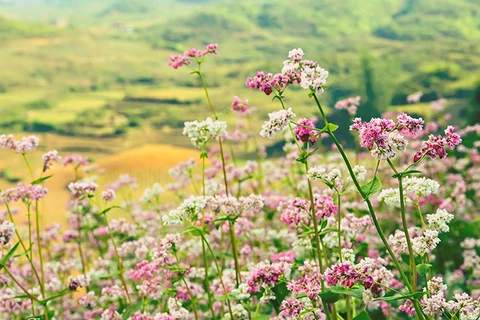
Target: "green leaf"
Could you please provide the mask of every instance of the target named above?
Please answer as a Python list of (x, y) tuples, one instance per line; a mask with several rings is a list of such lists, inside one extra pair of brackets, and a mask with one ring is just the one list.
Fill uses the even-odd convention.
[(330, 287), (330, 290), (335, 293), (340, 294), (351, 296), (361, 300), (363, 299), (363, 291), (364, 291), (362, 287), (344, 288), (346, 287), (336, 286), (332, 286), (334, 287)]
[(333, 292), (329, 289), (324, 290), (326, 291), (320, 293), (319, 295), (324, 302), (327, 303), (331, 304), (336, 302), (340, 299), (339, 295)]
[(20, 243), (21, 242), (17, 242), (8, 252), (2, 259), (0, 262), (0, 270), (4, 268), (10, 259), (14, 254), (18, 247)]
[(333, 132), (337, 130), (339, 126), (335, 124), (331, 123), (330, 123), (324, 127), (318, 132), (323, 133)]
[(375, 176), (372, 180), (365, 184), (366, 185), (361, 186), (362, 192), (364, 193), (365, 197), (365, 199), (367, 199), (372, 195), (378, 192), (381, 188), (381, 183), (379, 179)]
[(409, 294), (400, 296), (395, 296), (383, 297), (375, 299), (375, 301), (394, 301), (398, 300), (411, 299), (411, 298), (416, 299), (421, 298), (424, 294), (424, 292), (417, 292)]
[(371, 320), (371, 319), (367, 312), (364, 310), (355, 317), (354, 316), (353, 320)]
[(115, 208), (120, 209), (122, 208), (119, 206), (111, 206), (113, 207), (109, 207), (105, 209), (100, 212), (100, 215), (108, 213), (109, 211)]
[(426, 275), (428, 271), (432, 266), (431, 264), (423, 263), (416, 266), (417, 272), (422, 276), (420, 277), (425, 278)]
[(52, 177), (53, 175), (54, 174), (47, 176), (39, 178), (40, 179), (34, 180), (32, 183), (31, 181), (31, 185), (35, 185), (40, 184), (46, 180)]
[(325, 235), (332, 232), (338, 232), (338, 229), (336, 228), (326, 228), (324, 229), (319, 232), (319, 236)]
[(394, 178), (402, 177), (402, 176), (415, 174), (418, 173), (422, 173), (421, 171), (417, 170), (406, 170), (408, 171), (400, 172), (399, 172), (391, 176)]
[(180, 232), (182, 234), (186, 233), (190, 233), (194, 236), (204, 236), (207, 234), (209, 234), (208, 231), (204, 230), (203, 228), (191, 225), (187, 227)]
[(54, 300), (61, 297), (66, 295), (72, 292), (70, 289), (67, 288), (63, 290), (56, 294), (39, 301), (38, 300), (38, 304), (43, 305), (45, 306), (49, 301)]

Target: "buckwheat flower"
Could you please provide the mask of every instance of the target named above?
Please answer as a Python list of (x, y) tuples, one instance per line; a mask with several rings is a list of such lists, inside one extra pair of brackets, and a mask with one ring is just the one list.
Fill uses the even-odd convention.
[(231, 307), (232, 313), (233, 314), (227, 313), (225, 313), (224, 317), (221, 319), (227, 320), (232, 319), (237, 320), (248, 319), (248, 312), (242, 304), (236, 304)]
[(102, 200), (109, 202), (113, 201), (115, 199), (116, 195), (115, 190), (110, 188), (105, 190), (102, 193)]
[[(394, 131), (389, 133), (388, 138), (388, 143), (394, 150), (405, 151), (408, 144), (408, 142), (403, 135), (401, 135), (398, 131)], [(396, 154), (394, 153), (392, 157)], [(386, 158), (391, 158), (390, 156)]]
[(175, 69), (177, 69), (182, 66), (185, 65), (190, 65), (191, 63), (188, 56), (180, 55), (173, 55), (175, 56), (171, 56), (168, 61), (168, 65)]
[(283, 300), (280, 310), (281, 310), (280, 315), (281, 316), (285, 317), (288, 319), (298, 319), (300, 314), (305, 308), (300, 300), (299, 300), (295, 298), (290, 298)]
[(361, 97), (359, 96), (355, 96), (357, 97), (352, 97), (342, 100), (340, 100), (335, 103), (334, 108), (338, 110), (347, 110), (350, 116), (354, 116), (356, 114), (358, 107), (360, 104)]
[(277, 209), (281, 214), (281, 221), (289, 225), (293, 225), (298, 226), (302, 224), (308, 224), (310, 205), (310, 201), (297, 197), (287, 202), (282, 201), (279, 205)]
[(0, 134), (0, 147), (3, 149), (7, 148), (10, 149), (15, 150), (16, 148), (16, 143), (14, 139), (14, 135), (13, 134), (9, 134), (9, 135), (2, 134), (1, 136)]
[(153, 198), (158, 198), (164, 191), (160, 184), (158, 183), (154, 183), (152, 187), (153, 188), (147, 188), (140, 199), (141, 202), (146, 203), (150, 202)]
[(410, 299), (407, 299), (404, 304), (400, 305), (398, 308), (399, 310), (404, 312), (407, 313), (410, 317), (414, 317), (414, 316), (416, 312), (413, 303)]
[(403, 113), (398, 116), (397, 117), (397, 130), (398, 130), (403, 134), (410, 134), (411, 136), (415, 136), (423, 129), (424, 121), (422, 118), (414, 119), (416, 118), (411, 117), (404, 113)]
[(248, 77), (246, 80), (246, 85), (253, 89), (257, 89), (263, 92), (267, 95), (270, 95), (274, 90), (281, 90), (285, 88), (289, 84), (290, 80), (286, 75), (279, 73), (275, 74), (269, 73), (266, 74), (260, 70), (254, 78)]
[(340, 281), (340, 285), (344, 287), (351, 287), (359, 280), (360, 276), (357, 271), (355, 267), (349, 262), (345, 262), (336, 264), (326, 270), (324, 274), (326, 282), (329, 286), (336, 286)]
[(274, 139), (276, 132), (281, 131), (288, 126), (289, 119), (295, 118), (293, 117), (297, 116), (293, 113), (292, 108), (288, 108), (287, 110), (282, 110), (270, 113), (269, 114), (269, 120), (262, 125), (262, 129), (260, 133), (261, 137), (266, 137), (269, 139)]
[(249, 278), (247, 281), (248, 288), (246, 292), (250, 294), (254, 293), (259, 292), (261, 288), (265, 288), (264, 289), (273, 287), (278, 281), (282, 274), (282, 270), (278, 263), (274, 264), (268, 264), (261, 262), (255, 266), (251, 273)]
[[(400, 208), (400, 193), (398, 188), (390, 188), (388, 189), (384, 189), (379, 193), (378, 198), (379, 201), (384, 201), (388, 206), (393, 207)], [(410, 198), (404, 195), (404, 199), (405, 203), (411, 203), (412, 201)]]
[(91, 307), (91, 308), (95, 307), (97, 303), (97, 299), (94, 292), (92, 290), (85, 295), (79, 298), (78, 303), (79, 301), (79, 304), (85, 307)]
[(304, 55), (304, 53), (302, 49), (300, 48), (295, 48), (297, 49), (292, 49), (290, 52), (289, 50), (288, 57), (291, 59), (295, 62), (300, 62), (302, 59)]
[(433, 159), (439, 157), (441, 160), (447, 156), (446, 146), (452, 150), (458, 145), (462, 142), (461, 137), (453, 131), (455, 130), (453, 126), (448, 126), (445, 130), (445, 138), (440, 135), (436, 136), (432, 135), (429, 135), (428, 140), (423, 142), (423, 146), (422, 150), (416, 153), (414, 157), (414, 162), (418, 161), (425, 155)]
[(50, 168), (52, 166), (53, 162), (57, 163), (61, 158), (58, 154), (57, 150), (52, 150), (48, 152), (44, 154), (43, 153), (42, 160), (44, 164), (43, 168), (43, 172), (44, 172)]
[(361, 118), (356, 118), (350, 128), (351, 131), (359, 131), (360, 145), (368, 149), (375, 158), (380, 159), (388, 159), (394, 157), (395, 155), (394, 149), (402, 149), (402, 147), (405, 143), (400, 143), (401, 139), (399, 136), (391, 136), (390, 133), (395, 130), (396, 124), (392, 120), (388, 119), (373, 118), (368, 122), (362, 122)]
[(3, 245), (7, 245), (13, 237), (13, 236), (15, 232), (15, 228), (14, 224), (8, 221), (3, 221), (3, 222), (0, 226), (0, 244)]
[(200, 149), (204, 148), (208, 141), (221, 137), (226, 135), (227, 124), (223, 121), (213, 120), (211, 118), (207, 118), (205, 121), (197, 122), (199, 121), (185, 122), (184, 126), (183, 135), (187, 135), (191, 141), (194, 146)]
[(101, 320), (122, 320), (122, 316), (114, 309), (112, 308), (111, 308), (104, 310), (104, 311), (101, 315)]
[(218, 50), (217, 52), (218, 46), (218, 44), (216, 44), (210, 43), (212, 44), (205, 45), (204, 48), (203, 55), (210, 54), (218, 55)]
[(426, 197), (437, 192), (440, 186), (438, 182), (434, 181), (434, 180), (423, 177), (413, 177), (409, 176), (404, 178), (404, 188), (407, 193), (412, 193), (420, 197)]
[(410, 103), (418, 103), (423, 95), (423, 92), (419, 91), (416, 92), (407, 96), (407, 102)]
[(320, 94), (324, 92), (324, 87), (326, 84), (326, 80), (329, 74), (327, 70), (319, 66), (311, 66), (303, 65), (303, 68), (300, 74), (300, 86), (305, 89), (308, 89), (315, 92)]
[(326, 217), (329, 217), (336, 214), (338, 210), (338, 206), (334, 204), (333, 198), (327, 195), (323, 195), (318, 197), (315, 202), (315, 209), (316, 215), (318, 219), (322, 219)]
[(197, 221), (204, 208), (206, 207), (206, 199), (203, 197), (198, 197), (192, 196), (187, 199), (185, 199), (179, 207), (170, 211), (168, 214), (163, 216), (162, 218), (164, 225), (175, 224), (180, 224), (183, 222), (192, 222)]
[(423, 290), (428, 292), (428, 297), (423, 299), (422, 302), (423, 311), (428, 315), (437, 316), (441, 314), (447, 305), (445, 297), (445, 293), (447, 289), (447, 286), (443, 284), (443, 278), (439, 277), (435, 277), (427, 282), (427, 287)]
[(438, 236), (438, 231), (434, 230), (426, 229), (423, 233), (423, 235), (412, 239), (412, 245), (413, 251), (420, 255), (423, 255), (430, 252), (435, 249), (440, 242), (440, 240)]
[(303, 118), (298, 120), (298, 124), (296, 126), (293, 130), (293, 133), (296, 135), (297, 139), (303, 142), (311, 142), (311, 144), (315, 144), (319, 137), (320, 136), (315, 134), (318, 132), (313, 129), (314, 127), (315, 129), (315, 125), (312, 120), (305, 118)]
[(62, 163), (63, 166), (66, 166), (70, 164), (74, 164), (75, 166), (76, 167), (85, 166), (89, 164), (88, 158), (77, 154), (73, 154), (75, 155), (71, 155), (64, 157), (64, 159)]
[(452, 219), (453, 221), (454, 216), (443, 209), (437, 209), (436, 213), (434, 214), (429, 214), (426, 216), (428, 223), (429, 229), (436, 230), (439, 232), (448, 232), (449, 228), (448, 224)]
[(69, 290), (74, 291), (80, 287), (81, 288), (86, 287), (90, 285), (90, 278), (89, 276), (79, 275), (77, 276), (69, 276), (68, 281), (69, 284), (68, 285)]
[(79, 181), (81, 182), (73, 182), (69, 184), (68, 183), (68, 188), (72, 193), (75, 197), (79, 197), (79, 196), (92, 194), (97, 190), (98, 186), (96, 183), (90, 182), (85, 182)]
[(38, 184), (36, 185), (26, 185), (22, 183), (19, 183), (17, 187), (15, 189), (16, 193), (17, 193), (15, 197), (13, 197), (17, 199), (15, 201), (20, 199), (24, 202), (26, 203), (30, 203), (34, 201), (37, 201), (45, 197), (49, 190)]
[(39, 144), (39, 140), (37, 137), (32, 135), (33, 136), (24, 137), (14, 145), (17, 152), (22, 153), (35, 150), (36, 148)]
[(248, 107), (248, 100), (244, 100), (238, 97), (239, 96), (234, 96), (233, 102), (232, 103), (231, 108), (233, 111), (237, 111), (243, 113), (247, 111)]
[(367, 171), (365, 167), (360, 165), (355, 165), (353, 169), (353, 172), (357, 180), (361, 182), (364, 181), (365, 181), (365, 179)]

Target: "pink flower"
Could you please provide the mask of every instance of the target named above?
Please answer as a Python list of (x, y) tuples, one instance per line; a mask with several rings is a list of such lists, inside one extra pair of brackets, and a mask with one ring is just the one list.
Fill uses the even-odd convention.
[(293, 132), (300, 141), (305, 142), (309, 141), (313, 144), (318, 140), (319, 136), (316, 131), (311, 128), (315, 128), (315, 124), (311, 120), (306, 118), (303, 118), (298, 120), (298, 124), (293, 130)]
[(237, 111), (243, 113), (247, 111), (248, 107), (248, 100), (243, 100), (237, 96), (235, 96), (232, 103), (231, 108), (233, 111)]
[(57, 163), (61, 158), (58, 154), (57, 150), (51, 150), (43, 155), (42, 158), (44, 164), (43, 168), (43, 172), (44, 172), (50, 168), (53, 162)]
[(284, 75), (279, 73), (275, 74), (270, 73), (266, 74), (260, 70), (254, 78), (248, 77), (245, 84), (252, 89), (257, 89), (263, 92), (267, 95), (270, 95), (274, 90), (281, 90), (286, 87), (289, 82), (289, 78)]
[(282, 316), (288, 318), (297, 319), (299, 315), (304, 309), (304, 307), (301, 301), (295, 298), (290, 298), (286, 299), (282, 302), (280, 316)]
[(354, 116), (356, 114), (358, 107), (360, 104), (361, 97), (359, 96), (355, 96), (357, 97), (352, 97), (342, 100), (337, 101), (334, 106), (335, 109), (340, 110), (347, 110), (350, 116)]
[(209, 44), (204, 46), (204, 50), (201, 51), (194, 48), (185, 51), (183, 55), (177, 55), (171, 56), (168, 60), (168, 65), (175, 69), (177, 69), (182, 66), (187, 65), (191, 65), (192, 63), (190, 58), (194, 58), (197, 62), (207, 54), (212, 54), (217, 55), (218, 53), (217, 48), (218, 50), (218, 44)]
[(102, 192), (102, 199), (105, 201), (113, 201), (115, 199), (116, 195), (115, 190), (114, 190), (110, 188)]
[(453, 149), (462, 142), (461, 138), (458, 134), (454, 132), (454, 127), (449, 125), (445, 131), (445, 138), (440, 135), (436, 136), (432, 135), (429, 135), (428, 140), (423, 142), (423, 146), (422, 150), (416, 153), (414, 157), (414, 162), (419, 161), (424, 155), (428, 156), (433, 159), (438, 157), (441, 159), (445, 158), (447, 155), (446, 147)]
[(335, 286), (338, 282), (342, 286), (351, 288), (360, 278), (360, 276), (353, 265), (349, 262), (345, 262), (343, 263), (337, 264), (329, 268), (325, 272), (325, 277), (326, 281), (329, 286)]

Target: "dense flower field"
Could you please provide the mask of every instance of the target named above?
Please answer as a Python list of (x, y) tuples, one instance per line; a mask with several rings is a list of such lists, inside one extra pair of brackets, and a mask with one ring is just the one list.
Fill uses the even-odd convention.
[[(192, 49), (168, 61), (173, 68), (190, 67), (204, 87), (211, 118), (185, 123), (184, 133), (199, 151), (199, 158), (180, 163), (169, 171), (174, 183), (162, 188), (158, 183), (146, 190), (140, 200), (127, 196), (136, 185), (136, 179), (125, 174), (100, 191), (94, 176), (84, 175), (89, 159), (76, 155), (61, 157), (54, 149), (43, 156), (44, 168), (31, 168), (28, 153), (40, 144), (34, 135), (17, 140), (13, 135), (1, 135), (0, 145), (23, 157), (32, 182), (1, 191), (0, 200), (5, 210), (0, 212), (0, 319), (329, 319), (480, 319), (480, 250), (478, 202), (480, 190), (479, 142), (467, 145), (466, 138), (480, 133), (480, 126), (455, 128), (447, 123), (448, 117), (440, 112), (446, 102), (442, 99), (431, 103), (438, 116), (428, 123), (403, 113), (371, 119), (355, 118), (357, 109), (362, 108), (360, 96), (337, 102), (335, 106), (352, 119), (350, 130), (354, 133), (361, 152), (344, 149), (335, 134), (338, 126), (329, 121), (321, 104), (321, 94), (326, 90), (328, 72), (316, 62), (305, 59), (302, 49), (293, 49), (277, 74), (261, 72), (246, 80), (247, 86), (261, 91), (279, 102), (279, 111), (271, 113), (257, 134), (240, 130), (254, 111), (244, 99), (233, 97), (232, 111), (238, 114), (238, 124), (230, 132), (226, 123), (218, 118), (201, 69), (205, 56), (217, 55), (217, 45), (211, 44), (200, 50)], [(71, 167), (79, 178), (67, 185), (73, 196), (68, 204), (68, 229), (53, 225), (41, 230), (39, 202), (49, 194), (42, 185), (49, 177), (49, 169), (57, 162)], [(293, 107), (285, 105), (289, 87), (299, 85), (312, 100), (312, 114), (296, 115)], [(250, 143), (257, 148), (256, 158), (241, 162), (233, 158), (226, 146), (232, 143)], [(278, 134), (285, 136), (284, 157), (269, 159), (262, 144)], [(110, 219), (113, 210), (127, 212), (131, 219)], [(179, 200), (171, 204), (163, 200), (163, 192), (172, 192)], [(417, 103), (422, 93), (416, 92), (407, 99)], [(120, 193), (127, 195), (120, 205), (116, 195)], [(328, 151), (320, 142), (333, 146)]]

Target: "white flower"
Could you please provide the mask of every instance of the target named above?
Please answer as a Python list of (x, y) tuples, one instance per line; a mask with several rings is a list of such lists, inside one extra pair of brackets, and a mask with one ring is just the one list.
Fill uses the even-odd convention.
[[(400, 196), (399, 189), (397, 188), (392, 188), (388, 189), (383, 189), (378, 196), (378, 200), (381, 201), (383, 200), (388, 206), (393, 207), (399, 208), (401, 206), (400, 203)], [(405, 196), (404, 195), (404, 199), (405, 203), (411, 203), (411, 199)]]
[(310, 168), (307, 173), (307, 178), (312, 181), (313, 180), (318, 179), (323, 180), (323, 182), (330, 186), (334, 186), (338, 183), (339, 183), (342, 176), (342, 174), (340, 170), (336, 168), (335, 168), (331, 170), (327, 173), (327, 169), (321, 166), (316, 166), (311, 168)]
[(415, 194), (419, 197), (425, 197), (432, 194), (436, 193), (440, 187), (439, 183), (433, 180), (422, 177), (406, 177), (404, 180), (404, 188), (406, 193), (411, 193)]
[(223, 121), (215, 121), (210, 118), (205, 119), (207, 120), (201, 122), (195, 121), (189, 122), (185, 122), (184, 126), (183, 135), (187, 135), (190, 139), (193, 145), (199, 149), (204, 148), (207, 142), (211, 140), (226, 135), (227, 123)]
[(420, 255), (423, 255), (431, 251), (437, 247), (438, 243), (440, 243), (440, 239), (438, 237), (438, 231), (434, 230), (426, 229), (428, 230), (425, 230), (422, 236), (418, 237), (412, 239), (412, 243), (413, 251)]
[[(365, 167), (360, 165), (355, 165), (353, 169), (353, 173), (354, 173), (358, 181), (364, 181), (366, 176), (367, 171)], [(351, 178), (349, 178), (349, 181), (351, 181)]]
[(308, 66), (304, 65), (300, 75), (300, 86), (305, 89), (309, 89), (316, 92), (320, 94), (324, 92), (324, 85), (326, 84), (326, 80), (329, 74), (328, 71), (319, 66)]
[(159, 183), (154, 183), (151, 189), (149, 188), (147, 188), (144, 192), (144, 193), (140, 199), (141, 202), (146, 203), (150, 202), (152, 198), (157, 197), (162, 194), (164, 190), (163, 189)]
[(199, 215), (206, 206), (206, 199), (203, 197), (198, 197), (192, 196), (183, 201), (183, 202), (178, 208), (171, 210), (168, 214), (163, 216), (162, 218), (164, 225), (175, 224), (180, 224), (185, 221), (196, 221)]
[(275, 137), (275, 133), (283, 130), (288, 124), (289, 119), (293, 118), (296, 116), (293, 112), (291, 107), (286, 110), (282, 110), (270, 113), (269, 114), (269, 120), (262, 125), (262, 129), (260, 133), (261, 137), (267, 137), (268, 139), (272, 139)]
[(430, 229), (436, 230), (440, 232), (448, 232), (449, 228), (448, 224), (454, 217), (454, 216), (443, 209), (437, 209), (436, 213), (434, 214), (430, 214), (426, 216), (428, 223)]

